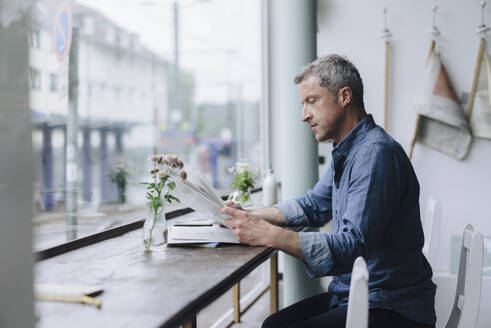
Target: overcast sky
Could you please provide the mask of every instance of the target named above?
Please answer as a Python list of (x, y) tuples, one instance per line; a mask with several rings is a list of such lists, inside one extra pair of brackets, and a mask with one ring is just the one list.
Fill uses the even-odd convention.
[[(240, 95), (246, 100), (260, 100), (260, 0), (179, 0), (180, 14), (180, 62), (183, 69), (193, 72), (197, 83), (196, 100), (198, 104), (206, 101), (217, 102), (226, 102), (230, 97), (234, 98)], [(173, 0), (75, 0), (79, 3), (99, 11), (121, 28), (138, 34), (142, 42), (149, 48), (172, 62), (174, 58)]]

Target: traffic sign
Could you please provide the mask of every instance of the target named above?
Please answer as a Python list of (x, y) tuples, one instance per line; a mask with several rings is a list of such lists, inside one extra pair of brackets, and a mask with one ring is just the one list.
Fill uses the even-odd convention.
[(58, 8), (57, 13), (55, 17), (54, 23), (53, 34), (55, 50), (56, 55), (59, 61), (63, 61), (70, 51), (72, 30), (72, 17), (71, 13), (70, 6), (67, 2), (62, 2)]

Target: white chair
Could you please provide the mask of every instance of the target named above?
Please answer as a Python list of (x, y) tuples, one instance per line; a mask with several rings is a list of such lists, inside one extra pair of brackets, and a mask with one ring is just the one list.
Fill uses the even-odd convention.
[(428, 202), (426, 214), (425, 219), (425, 243), (423, 248), (423, 252), (431, 266), (434, 271), (436, 270), (436, 262), (439, 250), (442, 213), (441, 204), (439, 200), (430, 199)]
[(369, 309), (368, 292), (368, 282), (369, 276), (366, 263), (362, 257), (358, 257), (355, 261), (353, 267), (351, 278), (349, 296), (347, 313), (346, 328), (367, 328), (368, 326)]
[(457, 280), (457, 285), (454, 303), (446, 328), (471, 328), (476, 327), (477, 323), (481, 296), (483, 261), (483, 238), (481, 234), (473, 229), (472, 225), (468, 224), (464, 230), (461, 249), (458, 275)]

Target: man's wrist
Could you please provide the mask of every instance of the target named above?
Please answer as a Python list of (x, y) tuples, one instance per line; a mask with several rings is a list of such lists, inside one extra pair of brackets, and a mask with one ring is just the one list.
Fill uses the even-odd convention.
[(284, 226), (286, 222), (286, 219), (281, 211), (277, 208), (273, 206), (273, 207), (260, 208), (256, 209), (249, 210), (249, 212), (266, 221), (271, 224), (276, 225)]
[(274, 248), (278, 248), (278, 241), (280, 237), (281, 239), (281, 232), (279, 227), (274, 225), (270, 223), (270, 228), (269, 226), (270, 231), (267, 235), (266, 233), (268, 240), (267, 238), (266, 246), (269, 247)]
[(276, 226), (271, 226), (268, 235), (269, 237), (266, 243), (266, 246), (277, 249), (281, 250), (290, 255), (294, 256), (303, 261), (304, 261), (304, 256), (303, 256), (299, 233), (295, 231), (290, 230)]
[(275, 225), (271, 225), (270, 230), (271, 228), (271, 232), (268, 234), (269, 238), (267, 245), (269, 247), (280, 249), (282, 249), (284, 245), (283, 242), (286, 241), (290, 240), (292, 238), (297, 238), (298, 233), (286, 229)]

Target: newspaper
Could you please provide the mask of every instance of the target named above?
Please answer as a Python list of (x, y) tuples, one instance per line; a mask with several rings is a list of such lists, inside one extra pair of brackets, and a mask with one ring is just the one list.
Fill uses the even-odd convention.
[(206, 218), (211, 219), (225, 226), (224, 220), (227, 216), (219, 212), (220, 209), (225, 206), (225, 202), (218, 196), (203, 176), (197, 170), (183, 179), (181, 178), (177, 179), (176, 187), (173, 192), (180, 201)]

